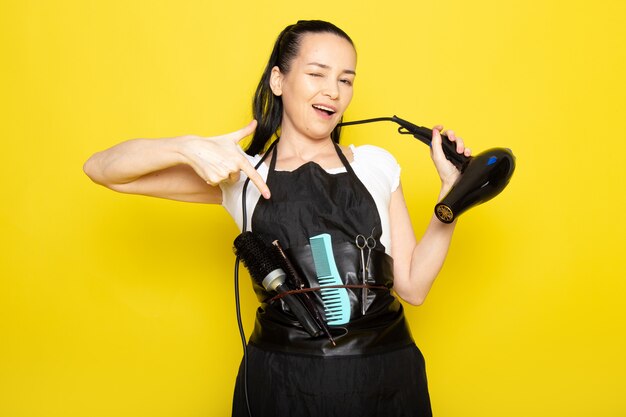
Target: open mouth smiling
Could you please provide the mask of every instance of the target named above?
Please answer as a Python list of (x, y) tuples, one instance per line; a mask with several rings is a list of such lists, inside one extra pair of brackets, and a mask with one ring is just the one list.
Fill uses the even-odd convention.
[(318, 104), (314, 104), (312, 107), (317, 111), (324, 114), (328, 116), (331, 116), (337, 112), (334, 108)]

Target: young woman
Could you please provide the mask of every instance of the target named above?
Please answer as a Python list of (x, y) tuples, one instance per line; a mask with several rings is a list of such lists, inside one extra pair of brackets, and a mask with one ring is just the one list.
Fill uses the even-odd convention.
[[(412, 305), (422, 304), (444, 262), (455, 224), (443, 224), (433, 216), (423, 237), (416, 242), (399, 179), (399, 168), (392, 155), (375, 146), (338, 146), (339, 130), (337, 126), (351, 100), (356, 72), (356, 53), (352, 40), (341, 29), (324, 21), (301, 21), (284, 29), (278, 37), (254, 98), (254, 121), (239, 131), (216, 137), (183, 136), (174, 138), (129, 140), (92, 156), (85, 164), (84, 171), (95, 182), (117, 191), (184, 201), (223, 204), (240, 226), (246, 221), (247, 228), (267, 242), (278, 240), (311, 288), (320, 288), (311, 254), (310, 237), (329, 233), (340, 276), (350, 303), (349, 319), (338, 325), (330, 325), (336, 346), (326, 337), (311, 338), (281, 300), (274, 300), (259, 284), (254, 286), (261, 303), (248, 347), (248, 379), (250, 407), (254, 416), (431, 416), (431, 411), (423, 358), (412, 338), (396, 295)], [(441, 199), (460, 174), (445, 158), (441, 149), (441, 126), (434, 127), (431, 156), (441, 179)], [(364, 297), (362, 283), (362, 252), (355, 243), (356, 236), (369, 237), (373, 247), (368, 253), (368, 283), (372, 283)], [(243, 374), (238, 375), (232, 415), (247, 416)], [(451, 130), (446, 135), (457, 144), (457, 152), (470, 156), (470, 152)], [(237, 143), (254, 132), (253, 140), (245, 153)], [(309, 293), (323, 311), (324, 300), (319, 291)], [(254, 185), (244, 193), (244, 183), (248, 177)], [(243, 220), (242, 197), (246, 201), (247, 216)], [(266, 147), (273, 137), (278, 137), (270, 149)]]

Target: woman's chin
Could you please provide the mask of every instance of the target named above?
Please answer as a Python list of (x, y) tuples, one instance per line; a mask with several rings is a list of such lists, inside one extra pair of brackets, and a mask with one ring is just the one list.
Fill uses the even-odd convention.
[(311, 127), (308, 131), (311, 137), (319, 139), (328, 139), (335, 128), (338, 122), (326, 123), (321, 124), (317, 124)]
[(309, 138), (315, 140), (326, 140), (330, 138), (332, 130), (331, 131), (315, 132), (309, 132)]

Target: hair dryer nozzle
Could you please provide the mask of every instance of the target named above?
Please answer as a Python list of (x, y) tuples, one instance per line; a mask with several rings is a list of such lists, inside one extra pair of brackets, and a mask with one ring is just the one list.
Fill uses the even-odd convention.
[(435, 213), (438, 219), (445, 223), (451, 223), (461, 214), (470, 208), (488, 201), (500, 193), (507, 185), (515, 169), (515, 157), (509, 148), (492, 148), (471, 158), (462, 174), (448, 193), (435, 207)]

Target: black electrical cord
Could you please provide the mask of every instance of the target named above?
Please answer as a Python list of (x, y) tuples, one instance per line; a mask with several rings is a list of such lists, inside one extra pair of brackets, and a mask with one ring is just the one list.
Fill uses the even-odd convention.
[(362, 124), (385, 121), (391, 121), (399, 124), (398, 133), (403, 134), (410, 134), (415, 136), (419, 140), (430, 146), (432, 135), (432, 130), (421, 126), (418, 126), (394, 115), (393, 117), (382, 117), (359, 120), (339, 123), (338, 126), (346, 126)]
[(360, 120), (355, 121), (343, 122), (339, 123), (338, 126), (346, 126), (360, 124), (375, 122), (382, 121), (395, 121), (393, 117), (377, 117), (379, 118), (375, 118)]
[[(249, 417), (252, 417), (251, 407), (250, 406), (248, 392), (248, 366), (247, 343), (241, 316), (241, 311), (239, 287), (239, 270), (240, 258), (238, 255), (235, 260), (234, 271), (235, 301), (237, 322), (243, 347), (243, 352), (244, 394)], [(247, 231), (247, 211), (246, 196), (250, 178), (248, 177), (244, 182), (242, 190), (242, 233)], [(279, 140), (277, 139), (272, 143), (254, 169), (258, 169), (270, 153), (270, 152)]]
[[(432, 140), (432, 130), (425, 127), (419, 126), (398, 117), (394, 115), (393, 117), (383, 117), (339, 123), (338, 126), (345, 126), (384, 121), (391, 121), (399, 124), (398, 133), (403, 134), (408, 134), (412, 135), (417, 139), (430, 147)], [(463, 172), (469, 162), (470, 158), (456, 152), (456, 144), (447, 139), (446, 135), (442, 134), (442, 148), (446, 158), (462, 172)]]
[(235, 301), (237, 322), (243, 346), (244, 388), (244, 394), (246, 402), (246, 406), (248, 411), (249, 416), (252, 417), (249, 402), (248, 395), (247, 372), (247, 350), (245, 334), (242, 321), (241, 314), (240, 302), (239, 287), (239, 265), (240, 259), (237, 255), (235, 262), (234, 273)]

